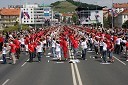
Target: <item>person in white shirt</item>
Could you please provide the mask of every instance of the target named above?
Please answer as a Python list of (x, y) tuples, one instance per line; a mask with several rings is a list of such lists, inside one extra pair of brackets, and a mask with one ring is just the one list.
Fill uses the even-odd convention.
[(104, 62), (106, 63), (107, 61), (106, 62), (107, 52), (107, 45), (104, 41), (103, 43), (103, 49), (102, 54), (103, 58), (102, 56)]
[(86, 58), (87, 46), (87, 40), (84, 38), (82, 38), (81, 49), (82, 47), (82, 59), (84, 60), (88, 60)]
[(61, 47), (59, 41), (56, 41), (56, 48), (55, 46), (56, 50), (56, 55), (59, 60), (61, 60)]
[(20, 40), (19, 40), (21, 44), (21, 51), (24, 51), (25, 47), (25, 43), (24, 42), (25, 40), (23, 36), (22, 35)]
[(52, 49), (51, 47), (53, 57), (55, 57), (55, 48), (56, 42), (54, 37), (52, 40)]
[(103, 48), (103, 39), (101, 39), (99, 44), (100, 48), (100, 56), (102, 54)]
[(38, 42), (38, 44), (36, 48), (38, 60), (40, 63), (41, 59), (42, 51), (42, 47), (40, 42)]
[(94, 47), (96, 54), (98, 54), (99, 44), (99, 43), (98, 39), (95, 39), (94, 42)]
[(4, 43), (2, 51), (3, 63), (1, 64), (6, 64), (7, 63), (6, 59), (7, 49), (7, 45), (5, 44)]
[(121, 50), (121, 43), (122, 39), (120, 37), (116, 39), (116, 42), (115, 53), (120, 54)]

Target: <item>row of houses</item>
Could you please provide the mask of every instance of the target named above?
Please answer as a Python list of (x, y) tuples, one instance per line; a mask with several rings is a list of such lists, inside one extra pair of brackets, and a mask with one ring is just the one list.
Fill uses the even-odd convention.
[(0, 28), (11, 26), (13, 26), (18, 22), (19, 22), (20, 8), (4, 8), (0, 9)]
[(53, 15), (52, 16), (52, 11), (51, 7), (42, 6), (37, 4), (25, 4), (27, 5), (23, 5), (22, 8), (17, 7), (19, 8), (11, 7), (5, 8), (1, 8), (0, 11), (0, 28), (5, 28), (7, 27), (16, 25), (18, 23), (22, 24), (35, 25), (42, 25), (46, 22), (45, 21), (51, 20)]
[[(54, 14), (51, 7), (42, 6), (37, 4), (27, 4), (20, 7), (15, 7), (1, 8), (0, 11), (0, 28), (3, 28), (16, 25), (18, 23), (32, 25), (42, 25), (46, 22), (44, 21), (50, 21), (55, 20), (54, 18)], [(78, 13), (80, 23), (83, 24), (94, 24), (99, 23), (103, 25), (104, 24), (103, 19), (105, 16), (107, 19), (108, 15), (110, 15), (112, 16), (111, 12), (113, 12), (114, 16), (113, 17), (114, 22), (114, 26), (118, 27), (122, 27), (122, 24), (128, 20), (128, 3), (113, 3), (113, 6), (111, 10), (107, 8), (101, 8), (91, 9), (87, 7), (87, 8), (78, 7), (76, 10), (77, 15)], [(69, 18), (71, 19), (73, 14), (71, 13), (59, 13), (61, 17), (60, 19), (62, 19), (59, 21), (64, 21), (63, 20), (65, 16), (66, 20)], [(60, 20), (56, 20), (58, 21)]]

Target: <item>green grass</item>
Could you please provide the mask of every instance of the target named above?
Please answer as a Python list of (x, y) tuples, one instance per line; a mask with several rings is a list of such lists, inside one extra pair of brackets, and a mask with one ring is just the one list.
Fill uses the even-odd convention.
[(53, 6), (53, 10), (61, 13), (74, 12), (76, 11), (74, 10), (78, 7), (74, 5), (73, 4), (66, 1), (62, 1), (62, 2), (55, 6)]

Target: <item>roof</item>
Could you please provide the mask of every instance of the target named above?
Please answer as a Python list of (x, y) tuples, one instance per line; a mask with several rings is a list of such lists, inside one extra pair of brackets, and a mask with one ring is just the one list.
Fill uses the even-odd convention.
[(62, 16), (72, 16), (73, 14), (62, 13)]
[(119, 15), (124, 15), (124, 14), (128, 15), (128, 9), (126, 10), (125, 10), (121, 12), (117, 15), (114, 17), (117, 17)]
[(128, 8), (128, 3), (113, 3), (113, 8)]
[(19, 16), (20, 14), (20, 9), (18, 8), (5, 8), (1, 9), (0, 15), (1, 14), (2, 15), (6, 15)]
[(122, 13), (121, 11), (121, 14), (128, 14), (128, 9), (126, 11), (125, 9)]

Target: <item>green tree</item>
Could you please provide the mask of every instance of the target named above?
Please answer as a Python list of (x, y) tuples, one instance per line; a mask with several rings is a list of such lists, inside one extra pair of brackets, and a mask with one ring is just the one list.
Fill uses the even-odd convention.
[(122, 28), (128, 28), (128, 19), (127, 21), (123, 23)]
[(75, 23), (76, 24), (78, 20), (78, 18), (77, 14), (73, 14), (72, 19), (73, 23)]
[(63, 17), (63, 22), (66, 23), (66, 16)]

